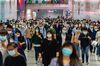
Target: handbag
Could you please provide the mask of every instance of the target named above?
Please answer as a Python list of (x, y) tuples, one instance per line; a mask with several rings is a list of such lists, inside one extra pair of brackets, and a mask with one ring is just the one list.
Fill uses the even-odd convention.
[(42, 58), (38, 58), (37, 65), (38, 66), (44, 66), (44, 64), (42, 62)]

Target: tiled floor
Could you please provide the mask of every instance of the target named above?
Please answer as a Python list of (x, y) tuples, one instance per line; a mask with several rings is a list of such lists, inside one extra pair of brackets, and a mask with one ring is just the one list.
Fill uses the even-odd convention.
[[(28, 66), (38, 66), (35, 64), (34, 57), (34, 50), (33, 50), (29, 52), (26, 52), (27, 57), (28, 61), (27, 59)], [(83, 64), (83, 66), (100, 66), (100, 61), (97, 61), (97, 56), (95, 55), (91, 55), (90, 53), (89, 65)]]

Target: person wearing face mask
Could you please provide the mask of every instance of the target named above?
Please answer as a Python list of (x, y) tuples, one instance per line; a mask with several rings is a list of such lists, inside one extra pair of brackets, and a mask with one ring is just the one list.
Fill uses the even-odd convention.
[(25, 31), (25, 36), (27, 43), (28, 46), (27, 47), (28, 52), (32, 49), (32, 45), (31, 41), (32, 35), (32, 31), (31, 33), (32, 29), (29, 27), (27, 27)]
[(94, 26), (94, 30), (97, 31), (99, 30), (97, 26)]
[[(92, 25), (90, 28), (91, 29), (88, 29), (90, 37), (91, 37), (91, 40), (92, 42), (96, 40), (96, 35), (98, 28), (97, 27), (95, 28), (94, 26), (94, 29)], [(95, 53), (95, 51), (96, 47), (92, 45), (90, 45), (90, 50), (91, 54), (94, 53)], [(93, 48), (94, 48), (94, 49), (93, 50)]]
[(89, 59), (89, 53), (88, 55), (89, 51), (89, 47), (91, 43), (91, 39), (89, 34), (87, 28), (83, 28), (82, 31), (82, 32), (79, 37), (78, 39), (80, 40), (80, 44), (82, 53), (82, 63), (84, 63), (84, 58), (85, 60), (84, 56), (85, 57), (84, 55), (86, 55), (86, 63), (88, 66), (89, 62), (88, 63)]
[(57, 56), (58, 56), (59, 52), (58, 52), (60, 48), (59, 49), (59, 44), (57, 44), (57, 42), (54, 38), (52, 32), (48, 31), (47, 34), (47, 38), (43, 40), (43, 43), (41, 45), (41, 54), (39, 56), (40, 59), (42, 53), (42, 57), (44, 66), (48, 66), (50, 63), (51, 59)]
[(46, 31), (47, 33), (46, 29), (43, 24), (40, 24), (39, 27), (40, 32), (43, 36), (44, 40), (46, 37)]
[(47, 29), (53, 33), (54, 39), (57, 39), (56, 35), (57, 37), (56, 32), (56, 31), (53, 26), (53, 25), (49, 28), (51, 29)]
[(13, 42), (12, 42), (8, 44), (7, 47), (8, 55), (5, 60), (4, 62), (4, 66), (27, 66), (26, 62), (23, 56), (21, 55), (20, 54), (17, 49), (17, 45)]
[(76, 30), (77, 27), (78, 29), (78, 24), (76, 24), (73, 29), (73, 32), (77, 31)]
[(7, 41), (7, 37), (6, 34), (7, 36), (7, 31), (5, 29), (1, 29), (0, 32), (0, 51), (1, 55), (0, 56), (2, 56), (2, 59), (1, 57), (0, 61), (4, 61), (6, 56), (7, 56), (6, 47), (8, 43)]
[(31, 39), (31, 42), (34, 48), (35, 52), (35, 58), (37, 64), (39, 54), (40, 52), (41, 45), (43, 40), (43, 37), (41, 33), (40, 32), (38, 27), (35, 28), (35, 33), (33, 35)]
[(79, 59), (79, 57), (77, 56), (75, 48), (73, 44), (69, 42), (65, 42), (63, 45), (61, 50), (60, 51), (58, 58), (56, 58), (52, 59), (50, 65), (48, 66), (83, 66)]
[(23, 36), (25, 36), (25, 31), (26, 29), (24, 25), (20, 24), (18, 29), (19, 29)]
[(61, 44), (61, 47), (64, 43), (64, 42), (68, 41), (66, 42), (70, 42), (71, 41), (71, 37), (72, 35), (68, 32), (66, 27), (64, 27), (63, 26), (62, 31), (59, 35), (60, 36), (56, 36), (58, 37), (57, 40), (60, 46)]
[(73, 33), (72, 37), (71, 42), (74, 43), (75, 48), (77, 51), (78, 56), (80, 56), (80, 47), (79, 49), (80, 41), (78, 39), (81, 32), (81, 31), (78, 27), (74, 33)]
[(87, 23), (86, 22), (85, 26), (87, 29), (91, 26)]
[(96, 40), (98, 44), (96, 45), (97, 49), (97, 52), (96, 53), (98, 57), (98, 60), (100, 60), (100, 26), (96, 34)]
[(7, 37), (8, 43), (10, 43), (12, 39), (15, 40), (15, 35), (13, 31), (13, 27), (11, 25), (7, 25), (7, 34), (8, 32)]
[(16, 31), (17, 42), (18, 46), (18, 52), (23, 55), (26, 60), (27, 60), (26, 57), (25, 53), (26, 45), (26, 41), (24, 35), (23, 37), (21, 33), (18, 29), (18, 31)]
[(62, 25), (61, 27), (61, 24), (56, 22), (55, 26), (54, 24), (54, 28), (56, 31), (57, 36), (59, 33), (60, 33)]

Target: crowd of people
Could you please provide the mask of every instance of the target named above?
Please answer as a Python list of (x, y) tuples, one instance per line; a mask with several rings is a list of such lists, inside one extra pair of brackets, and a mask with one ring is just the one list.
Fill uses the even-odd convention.
[[(23, 19), (15, 21), (16, 20), (7, 20), (7, 22), (1, 23), (0, 24), (0, 66), (27, 66), (27, 58), (25, 52), (25, 51), (30, 52), (34, 47), (35, 53), (35, 57), (36, 63), (38, 66), (40, 61), (44, 66), (84, 66), (82, 65), (86, 62), (87, 66), (89, 63), (89, 51), (91, 54), (95, 54), (98, 56), (98, 60), (100, 60), (100, 23), (99, 21), (93, 21), (84, 19), (82, 20), (77, 20), (60, 17), (56, 18), (48, 18), (40, 19), (32, 20), (34, 19), (27, 20)], [(80, 61), (80, 56), (83, 59), (81, 60)]]

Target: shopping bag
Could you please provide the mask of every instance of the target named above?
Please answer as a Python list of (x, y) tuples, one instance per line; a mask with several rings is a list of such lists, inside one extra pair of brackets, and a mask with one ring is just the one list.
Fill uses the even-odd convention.
[(96, 46), (98, 43), (98, 42), (94, 40), (92, 43), (92, 46)]
[(38, 66), (44, 66), (42, 62), (42, 58), (38, 58), (37, 65)]

